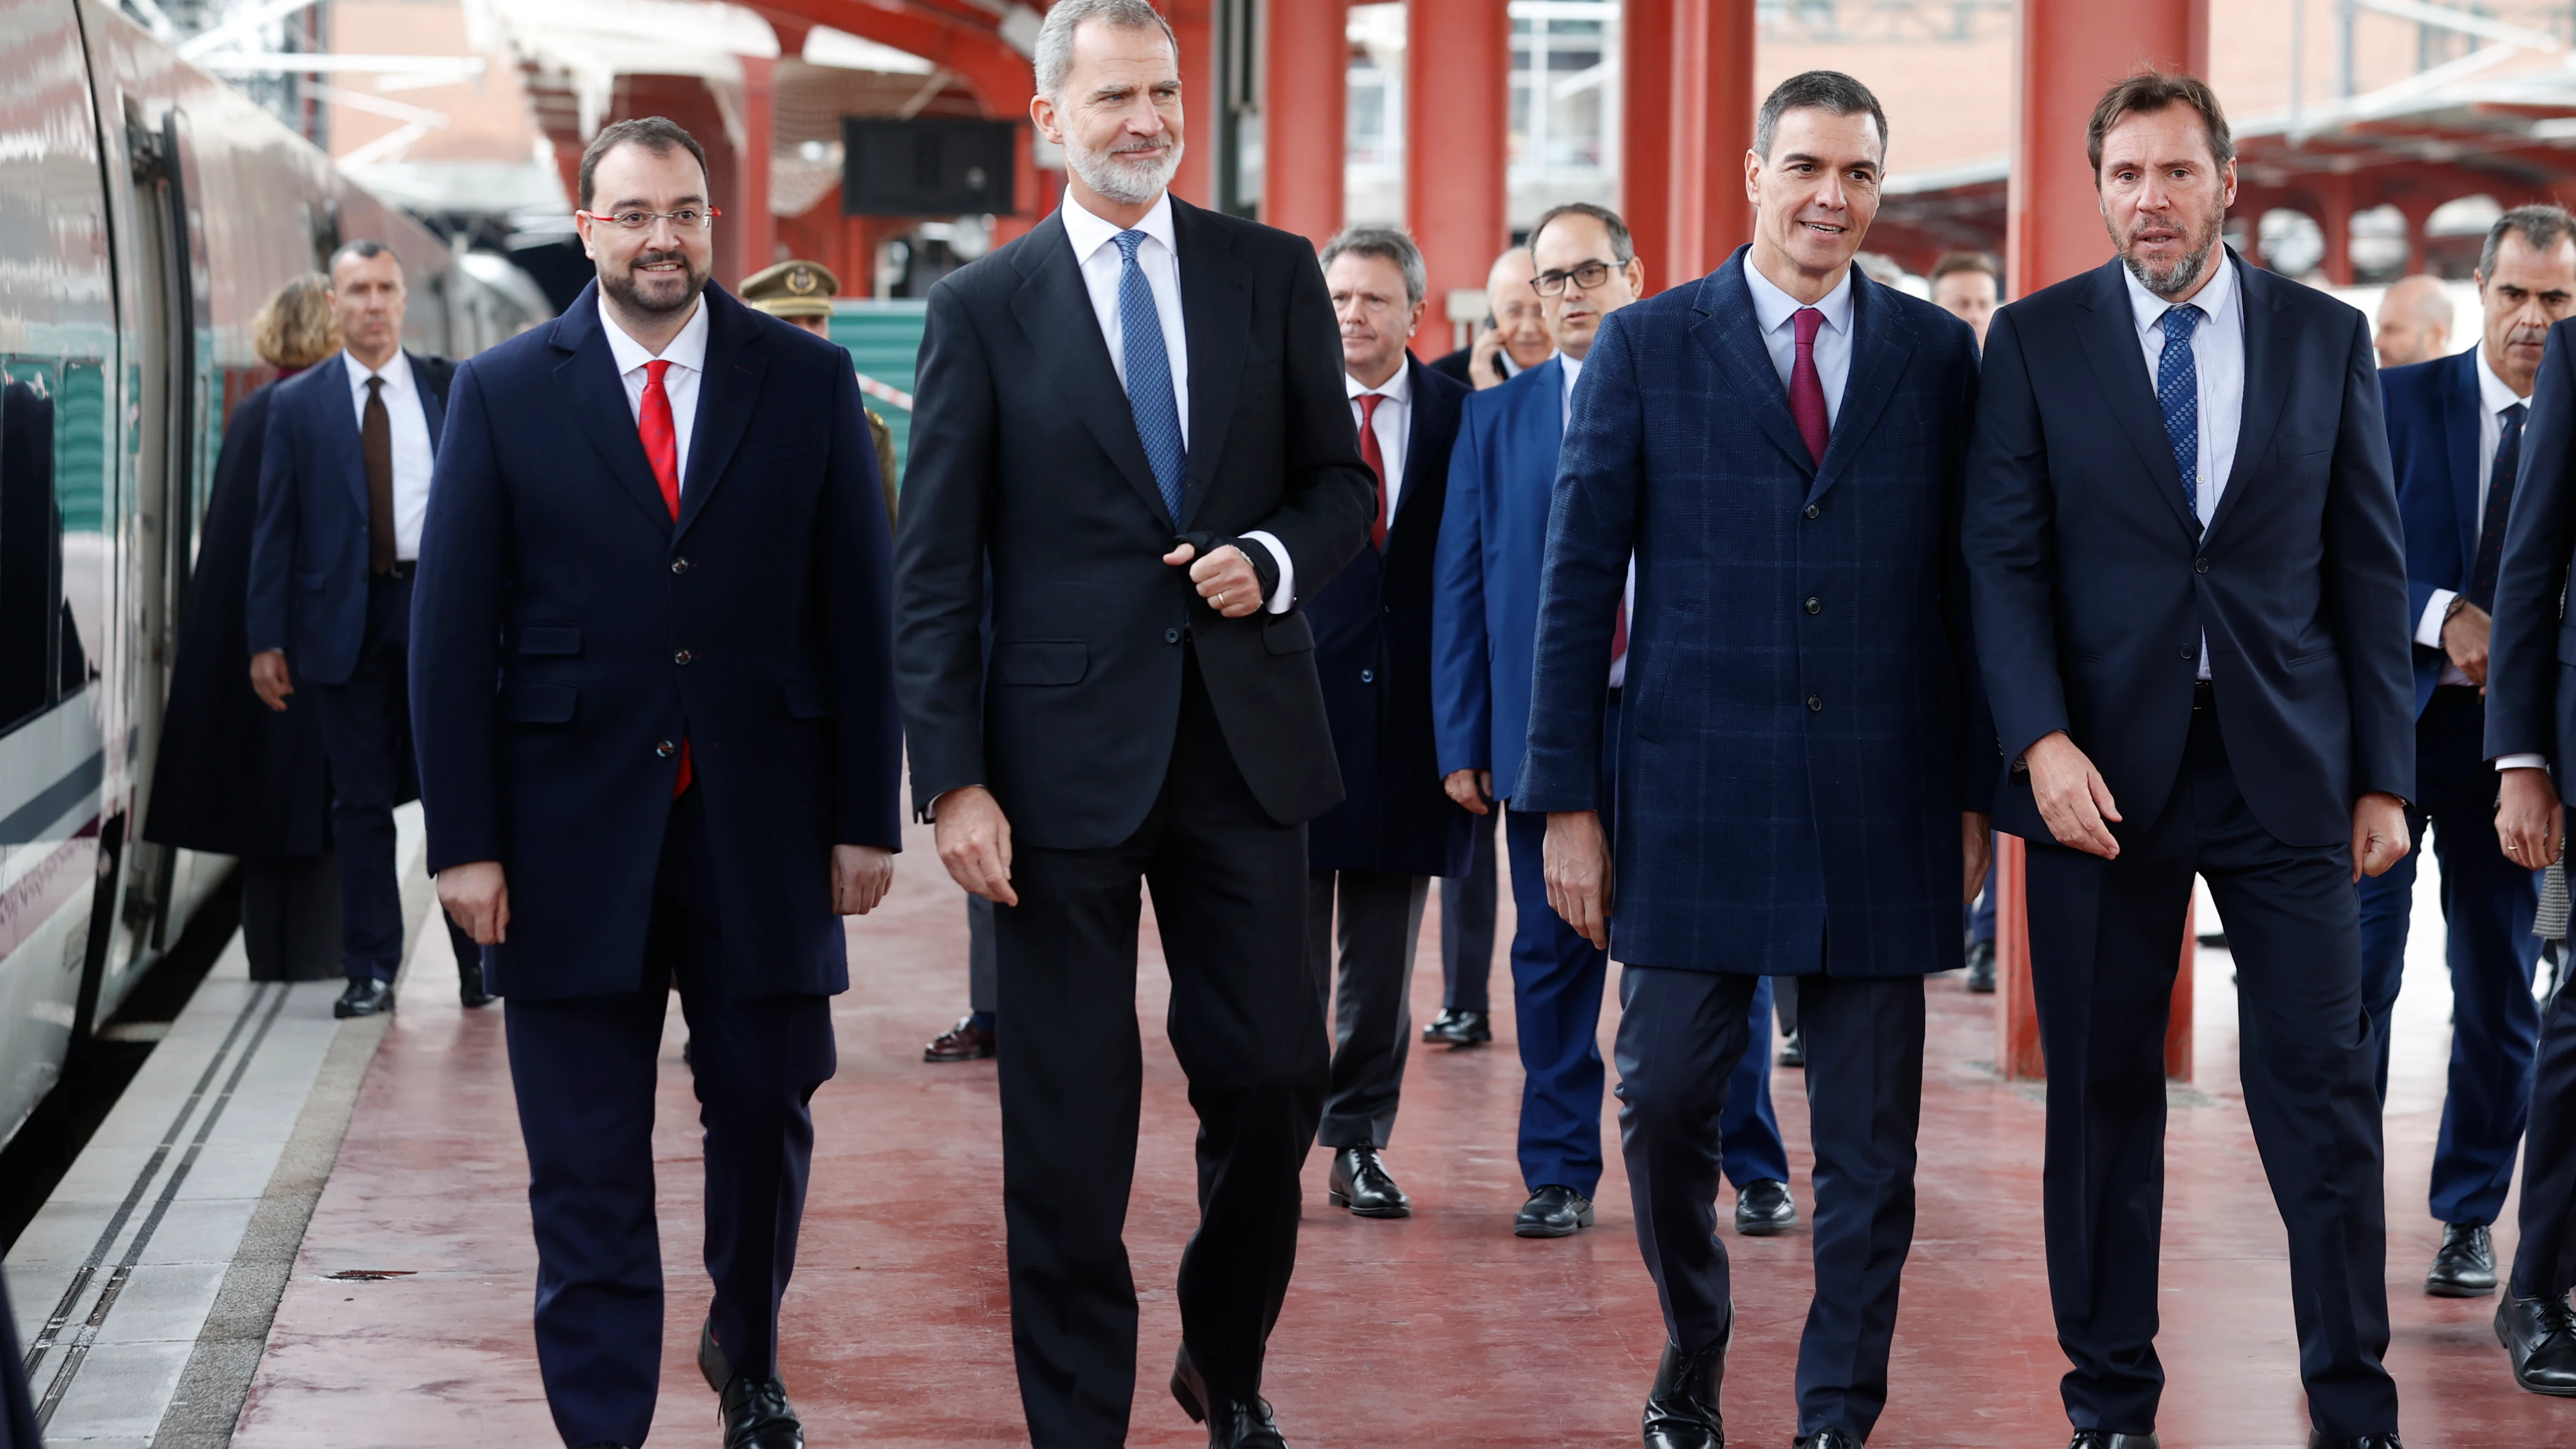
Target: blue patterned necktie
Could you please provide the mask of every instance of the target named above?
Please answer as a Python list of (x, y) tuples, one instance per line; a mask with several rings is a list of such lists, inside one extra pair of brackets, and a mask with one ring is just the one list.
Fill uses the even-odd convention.
[(2191, 340), (2195, 328), (2205, 315), (2196, 306), (2180, 305), (2169, 308), (2160, 319), (2165, 339), (2158, 363), (2157, 396), (2178, 471), (2185, 505), (2195, 523), (2200, 520), (2198, 487), (2199, 459), (2197, 376)]
[(1148, 234), (1132, 229), (1119, 232), (1114, 239), (1122, 255), (1118, 295), (1125, 383), (1138, 435), (1162, 497), (1177, 528), (1182, 514), (1185, 448), (1169, 360), (1159, 313), (1149, 284), (1138, 262), (1138, 249)]

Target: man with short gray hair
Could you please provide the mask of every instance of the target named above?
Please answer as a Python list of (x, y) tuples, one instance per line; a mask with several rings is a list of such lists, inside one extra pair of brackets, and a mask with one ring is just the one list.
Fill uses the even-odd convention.
[(2376, 318), (2374, 345), (2382, 370), (2431, 361), (2447, 354), (2454, 309), (2439, 277), (2417, 273), (2393, 283), (2381, 299)]

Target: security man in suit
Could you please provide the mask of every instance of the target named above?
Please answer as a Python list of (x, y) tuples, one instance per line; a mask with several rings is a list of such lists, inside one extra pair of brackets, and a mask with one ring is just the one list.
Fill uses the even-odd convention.
[(1167, 1027), (1197, 1114), (1201, 1220), (1178, 1270), (1182, 1341), (1170, 1390), (1220, 1449), (1282, 1444), (1261, 1388), (1264, 1358), (1294, 1264), (1303, 1165), (1326, 1093), (1327, 1043), (1307, 951), (1308, 823), (1344, 800), (1307, 614), (1300, 608), (1369, 543), (1376, 488), (1359, 452), (1330, 305), (1310, 242), (1171, 197), (1183, 122), (1178, 42), (1148, 0), (1056, 0), (1036, 39), (1033, 122), (1068, 158), (1064, 204), (1026, 235), (942, 279), (929, 297), (900, 533), (898, 653), (916, 806), (935, 822), (941, 858), (961, 887), (996, 901), (1001, 1010), (1008, 1020), (1044, 1020), (1045, 1033), (1016, 1033), (998, 1059), (1013, 1340), (1029, 1434), (1037, 1449), (1124, 1443), (1133, 1394), (1138, 1310), (1122, 1229), (1135, 1164), (1142, 1069), (1134, 1000), (1141, 884), (1150, 884), (1172, 988)]
[[(2540, 872), (2506, 857), (2495, 829), (2500, 774), (2485, 749), (2490, 626), (2531, 392), (2550, 325), (2576, 312), (2576, 217), (2544, 204), (2507, 211), (2488, 232), (2477, 274), (2483, 317), (2482, 341), (2470, 351), (2380, 373), (2406, 548), (2415, 641), (2416, 778), (2408, 815), (2409, 833), (2420, 838), (2429, 822), (2441, 874), (2454, 1023), (2442, 1120), (2430, 1174), (2429, 1212), (2445, 1228), (2424, 1285), (2434, 1297), (2484, 1297), (2497, 1285), (2489, 1226), (2501, 1213), (2524, 1130), (2540, 1014), (2531, 990), (2540, 944), (2532, 929)], [(2401, 984), (2416, 873), (2413, 855), (2360, 885), (2364, 1004), (2376, 1036), (2378, 1092), (2385, 1103), (2391, 1012)]]
[(2404, 797), (2416, 787), (2404, 547), (2366, 318), (2328, 295), (2241, 262), (2219, 239), (2236, 187), (2233, 140), (2215, 94), (2196, 77), (2140, 72), (2107, 90), (2086, 137), (2115, 258), (2000, 309), (1985, 350), (1964, 526), (1981, 663), (2009, 776), (1997, 796), (1996, 825), (2026, 839), (2034, 986), (2049, 1076), (2043, 1196), (2050, 1283), (2075, 1446), (2151, 1445), (2164, 1376), (2156, 1352), (2166, 1101), (2162, 1052), (2181, 921), (2197, 874), (2207, 880), (2229, 928), (2245, 1025), (2244, 1100), (2283, 1221), (2313, 1449), (2397, 1449), (2398, 1395), (2388, 1371), (2382, 1150), (2371, 1032), (2363, 1008), (2356, 880), (2385, 871), (2409, 850)]
[[(359, 239), (330, 258), (331, 300), (345, 344), (339, 354), (275, 386), (263, 445), (246, 612), (252, 686), (269, 709), (284, 711), (300, 686), (317, 715), (331, 770), (333, 840), (341, 884), (343, 963), (349, 985), (333, 1008), (343, 1018), (389, 1011), (402, 958), (403, 930), (392, 809), (417, 794), (407, 687), (407, 656), (413, 587), (452, 366), (400, 347), (406, 292), (401, 261), (381, 242)], [(487, 1004), (480, 950), (453, 920), (445, 920), (466, 1006)]]

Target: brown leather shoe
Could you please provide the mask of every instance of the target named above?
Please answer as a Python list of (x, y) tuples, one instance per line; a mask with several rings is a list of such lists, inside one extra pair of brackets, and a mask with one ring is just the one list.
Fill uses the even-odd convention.
[(969, 1013), (948, 1032), (926, 1044), (922, 1059), (927, 1063), (952, 1063), (973, 1061), (993, 1057), (996, 1051), (997, 1032), (995, 1028), (976, 1028), (974, 1015)]

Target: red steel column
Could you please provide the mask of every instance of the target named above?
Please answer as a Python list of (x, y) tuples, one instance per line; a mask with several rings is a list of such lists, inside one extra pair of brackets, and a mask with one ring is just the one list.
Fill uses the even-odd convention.
[(1215, 50), (1215, 31), (1210, 0), (1165, 0), (1164, 10), (1177, 38), (1179, 70), (1183, 81), (1185, 152), (1170, 190), (1201, 207), (1215, 205), (1213, 157), (1222, 97)]
[(1348, 43), (1346, 0), (1267, 0), (1262, 87), (1263, 173), (1260, 220), (1306, 237), (1318, 247), (1342, 226), (1346, 156)]
[(1670, 92), (1673, 138), (1668, 159), (1671, 253), (1665, 274), (1668, 286), (1712, 271), (1738, 245), (1749, 239), (1753, 212), (1743, 185), (1742, 161), (1754, 133), (1755, 0), (1674, 0)]
[(2317, 221), (2323, 234), (2323, 254), (2320, 265), (2329, 283), (2336, 286), (2351, 286), (2354, 280), (2350, 252), (2351, 228), (2354, 206), (2352, 178), (2349, 173), (2327, 173), (2317, 177), (2315, 183), (2319, 206)]
[(1672, 278), (1671, 204), (1673, 123), (1673, 41), (1675, 0), (1625, 0), (1622, 10), (1620, 212), (1630, 228), (1645, 271), (1645, 291), (1650, 295), (1666, 287)]
[(1492, 260), (1508, 240), (1507, 186), (1510, 17), (1502, 0), (1409, 0), (1405, 84), (1404, 216), (1424, 255), (1429, 282), (1426, 344), (1441, 352), (1448, 335), (1446, 300), (1451, 291), (1481, 289)]
[(776, 230), (769, 203), (771, 155), (774, 131), (774, 58), (745, 55), (738, 57), (743, 77), (743, 140), (739, 156), (733, 206), (740, 218), (736, 227), (739, 255), (731, 260), (717, 259), (727, 285), (738, 285), (740, 279), (773, 264)]

